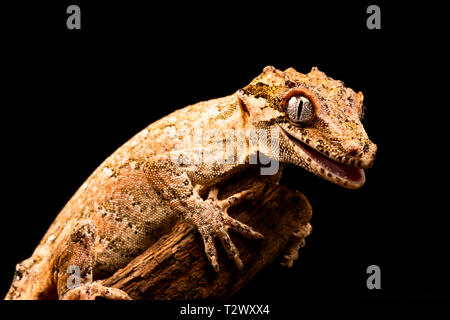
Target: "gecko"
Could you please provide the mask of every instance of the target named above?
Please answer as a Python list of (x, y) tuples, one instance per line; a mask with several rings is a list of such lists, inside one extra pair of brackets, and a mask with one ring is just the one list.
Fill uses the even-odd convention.
[[(244, 267), (236, 247), (229, 236), (228, 230), (233, 229), (247, 238), (262, 239), (263, 235), (249, 226), (229, 216), (226, 209), (252, 196), (252, 190), (246, 190), (225, 199), (219, 200), (217, 185), (234, 175), (255, 165), (255, 156), (262, 155), (280, 165), (273, 175), (274, 181), (279, 181), (284, 166), (288, 164), (300, 167), (342, 187), (353, 189), (361, 187), (365, 182), (364, 170), (371, 167), (378, 147), (370, 140), (361, 122), (364, 115), (363, 94), (345, 86), (343, 82), (331, 78), (314, 66), (307, 75), (290, 68), (283, 71), (269, 66), (245, 87), (228, 96), (197, 103), (178, 110), (149, 125), (119, 148), (100, 165), (74, 194), (55, 219), (30, 258), (17, 264), (12, 284), (4, 299), (95, 299), (99, 297), (110, 299), (130, 299), (127, 293), (119, 289), (102, 286), (98, 280), (107, 277), (125, 265), (170, 231), (173, 225), (181, 219), (200, 233), (206, 256), (215, 271), (220, 272), (215, 239), (219, 239), (231, 261), (240, 269)], [(249, 135), (243, 134), (243, 139), (232, 139), (234, 132), (253, 132), (258, 131), (267, 133), (266, 143), (251, 143)], [(78, 269), (79, 283), (75, 286), (69, 286), (72, 268)], [(230, 153), (223, 152), (224, 140)], [(215, 134), (205, 134), (209, 130)]]

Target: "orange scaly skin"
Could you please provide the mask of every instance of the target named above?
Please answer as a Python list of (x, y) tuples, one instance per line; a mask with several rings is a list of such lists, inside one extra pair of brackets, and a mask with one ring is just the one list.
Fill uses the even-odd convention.
[[(125, 265), (171, 229), (177, 219), (182, 219), (200, 232), (204, 242), (206, 254), (213, 268), (218, 272), (217, 254), (213, 239), (218, 238), (238, 268), (243, 268), (238, 251), (227, 234), (229, 227), (250, 238), (262, 238), (261, 233), (227, 215), (227, 208), (251, 196), (251, 191), (246, 191), (224, 200), (218, 200), (215, 185), (252, 165), (250, 159), (259, 152), (274, 160), (280, 160), (281, 166), (275, 177), (280, 178), (282, 166), (288, 162), (302, 167), (325, 179), (349, 188), (359, 188), (365, 181), (363, 169), (371, 167), (377, 148), (368, 138), (360, 121), (363, 95), (345, 87), (342, 82), (331, 79), (314, 67), (309, 74), (302, 74), (290, 68), (283, 72), (272, 67), (266, 67), (261, 75), (254, 79), (248, 86), (229, 96), (187, 106), (151, 124), (123, 145), (101, 164), (79, 189), (58, 215), (30, 258), (17, 265), (14, 280), (5, 299), (35, 299), (50, 298), (71, 299), (94, 299), (98, 296), (114, 299), (128, 299), (128, 295), (121, 290), (104, 287), (95, 281), (109, 275)], [(267, 145), (249, 145), (247, 136), (242, 150), (235, 140), (231, 148), (238, 151), (233, 162), (217, 163), (217, 147), (232, 131), (266, 129), (271, 137), (279, 136), (279, 153)], [(292, 96), (306, 97), (313, 105), (313, 118), (306, 124), (299, 125), (287, 117), (286, 108)], [(69, 269), (74, 266), (79, 269), (80, 286), (68, 288)], [(215, 129), (217, 135), (199, 141), (190, 140), (197, 130)], [(175, 160), (180, 156), (195, 155), (209, 156), (209, 161), (181, 163)], [(200, 197), (198, 189), (211, 190), (206, 201)]]

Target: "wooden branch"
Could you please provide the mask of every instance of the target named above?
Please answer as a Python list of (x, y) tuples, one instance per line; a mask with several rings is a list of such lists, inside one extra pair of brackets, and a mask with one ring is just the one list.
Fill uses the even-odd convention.
[[(217, 274), (210, 265), (204, 252), (203, 242), (199, 234), (181, 222), (174, 227), (171, 233), (163, 237), (142, 254), (110, 277), (102, 281), (104, 285), (119, 288), (126, 291), (134, 299), (214, 299), (225, 299), (230, 297), (254, 277), (257, 272), (281, 256), (282, 264), (289, 267), (298, 256), (298, 249), (304, 245), (304, 238), (309, 234), (311, 227), (309, 223), (312, 213), (311, 207), (304, 195), (273, 183), (268, 179), (252, 171), (248, 171), (228, 181), (220, 187), (219, 199), (225, 198), (242, 190), (253, 189), (255, 196), (253, 200), (247, 200), (228, 211), (230, 215), (251, 226), (266, 237), (262, 240), (247, 239), (231, 230), (229, 234), (239, 250), (245, 268), (241, 271), (237, 270), (218, 240), (217, 246), (221, 271)], [(287, 253), (283, 258), (283, 253)]]

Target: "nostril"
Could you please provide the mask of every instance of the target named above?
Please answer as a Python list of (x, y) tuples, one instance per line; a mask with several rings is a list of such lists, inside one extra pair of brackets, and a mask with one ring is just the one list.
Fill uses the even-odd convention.
[(359, 150), (360, 150), (358, 143), (357, 143), (354, 141), (349, 141), (343, 145), (346, 151), (349, 156), (355, 156), (357, 155)]

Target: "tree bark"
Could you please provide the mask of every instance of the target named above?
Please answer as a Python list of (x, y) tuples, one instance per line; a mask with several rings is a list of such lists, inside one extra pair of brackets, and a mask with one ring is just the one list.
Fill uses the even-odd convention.
[(247, 200), (229, 209), (229, 215), (252, 227), (266, 237), (262, 240), (247, 239), (230, 229), (230, 236), (240, 252), (240, 256), (244, 264), (243, 270), (238, 271), (218, 241), (216, 245), (219, 256), (220, 273), (216, 273), (210, 265), (204, 252), (203, 242), (199, 234), (181, 222), (177, 223), (170, 234), (163, 237), (142, 254), (107, 279), (102, 280), (103, 285), (124, 289), (133, 299), (169, 300), (174, 299), (188, 300), (195, 299), (226, 299), (232, 296), (262, 269), (279, 257), (283, 265), (290, 267), (297, 258), (298, 249), (304, 245), (304, 240), (311, 230), (310, 221), (312, 213), (311, 207), (305, 196), (297, 191), (292, 191), (252, 171), (247, 171), (229, 180), (220, 186), (219, 199), (225, 198), (243, 190), (252, 189), (254, 194), (253, 200)]

